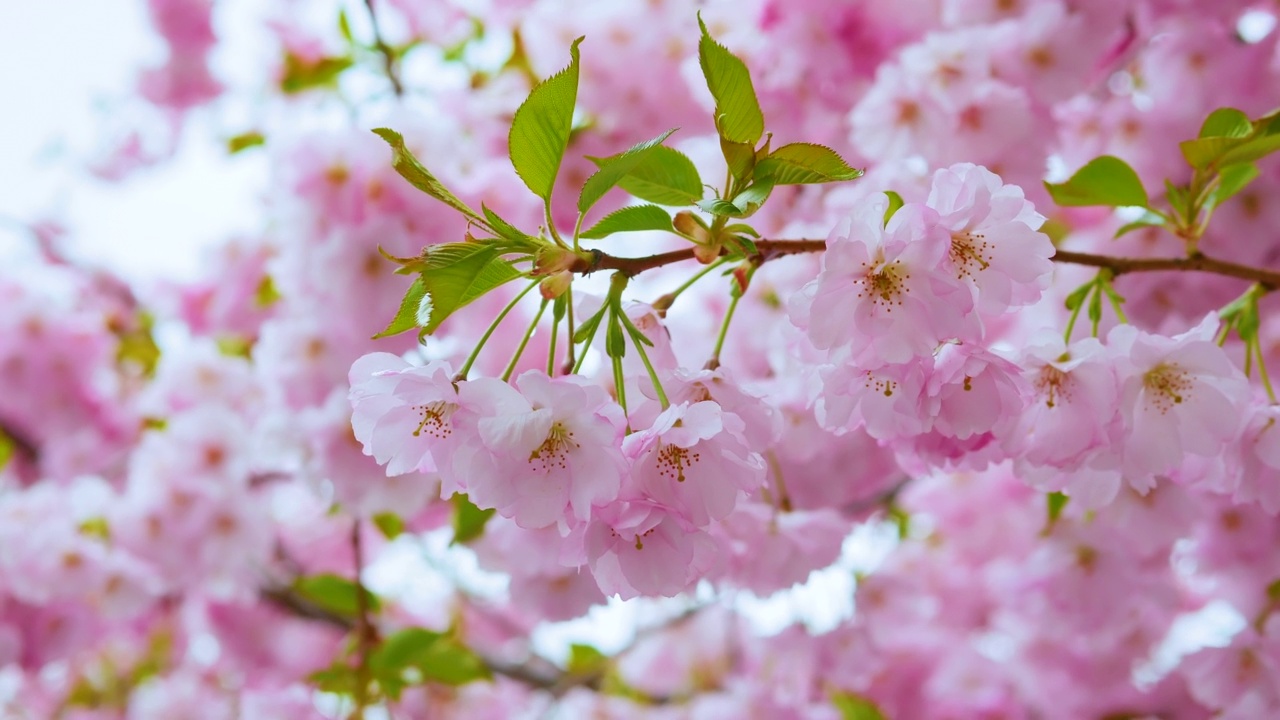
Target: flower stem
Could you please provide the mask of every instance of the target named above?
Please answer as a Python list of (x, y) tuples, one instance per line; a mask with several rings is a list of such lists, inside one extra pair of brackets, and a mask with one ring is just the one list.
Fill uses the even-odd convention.
[(484, 346), (498, 326), (521, 299), (540, 283), (536, 280), (515, 296), (499, 314), (484, 333), (458, 373), (455, 377), (456, 380), (465, 380), (470, 370)]
[(505, 382), (509, 380), (514, 371), (516, 366), (537, 326), (549, 302), (545, 298), (540, 305), (539, 309), (527, 329), (511, 360), (501, 378)]

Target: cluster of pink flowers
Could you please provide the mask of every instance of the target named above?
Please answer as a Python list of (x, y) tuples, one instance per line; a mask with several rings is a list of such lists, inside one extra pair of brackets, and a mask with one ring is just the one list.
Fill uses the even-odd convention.
[[(150, 0), (146, 7), (169, 53), (138, 83), (140, 96), (169, 115), (205, 112), (213, 127), (241, 129), (247, 97), (268, 166), (262, 228), (211, 249), (197, 281), (132, 285), (83, 263), (45, 232), (27, 265), (0, 260), (0, 717), (94, 720), (183, 717), (270, 720), (349, 716), (356, 704), (382, 704), (396, 717), (920, 718), (1273, 717), (1280, 707), (1280, 411), (1257, 372), (1280, 367), (1280, 300), (1263, 294), (1254, 357), (1217, 316), (1248, 284), (1212, 273), (1121, 273), (1111, 286), (1124, 310), (1069, 324), (1063, 300), (1096, 270), (1052, 262), (1059, 250), (1132, 258), (1186, 257), (1186, 239), (1152, 226), (1115, 236), (1134, 214), (1054, 205), (1044, 188), (1104, 153), (1124, 159), (1160, 209), (1159, 187), (1187, 185), (1191, 173), (1179, 147), (1218, 106), (1261, 117), (1280, 95), (1275, 7), (1250, 0), (680, 0), (348, 3), (342, 16), (281, 1), (260, 8), (280, 47), (252, 88), (216, 73), (210, 61), (241, 25), (211, 0)], [(415, 156), (463, 201), (539, 238), (575, 225), (579, 189), (602, 158), (667, 129), (707, 183), (725, 172), (698, 60), (698, 10), (710, 33), (746, 62), (775, 148), (797, 140), (828, 144), (868, 173), (853, 184), (779, 185), (748, 223), (765, 240), (825, 237), (825, 251), (725, 266), (690, 285), (693, 260), (635, 274), (617, 307), (653, 346), (627, 344), (616, 375), (605, 330), (580, 348), (581, 372), (561, 371), (565, 345), (531, 295), (486, 334), (523, 282), (501, 287), (458, 310), (420, 344), (411, 334), (377, 340), (409, 283), (387, 259), (482, 235), (476, 225), (403, 180), (369, 127), (397, 127)], [(546, 211), (510, 168), (508, 128), (532, 81), (564, 68), (568, 44), (585, 34), (573, 135)], [(1213, 258), (1268, 269), (1280, 260), (1280, 163), (1260, 158), (1256, 176), (1213, 212), (1197, 248)], [(696, 607), (607, 658), (577, 647), (568, 665), (539, 657), (542, 627), (591, 616), (618, 597), (642, 611)], [(470, 684), (416, 669), (372, 682), (404, 628), (427, 629), (477, 657), (494, 677)], [(761, 632), (743, 601), (779, 595), (828, 568), (853, 592), (802, 608), (829, 618)], [(581, 245), (626, 258), (690, 247), (673, 234), (625, 233)], [(597, 278), (576, 277), (570, 310), (580, 323), (601, 308)], [(107, 180), (150, 158), (142, 135), (132, 135)], [(505, 579), (498, 590), (476, 589), (473, 575), (459, 557)], [(583, 228), (627, 201), (614, 189), (584, 218)], [(1186, 639), (1226, 615), (1217, 637)], [(438, 652), (457, 673), (472, 657)], [(431, 580), (411, 586), (425, 553)], [(377, 593), (358, 606), (356, 580)]]

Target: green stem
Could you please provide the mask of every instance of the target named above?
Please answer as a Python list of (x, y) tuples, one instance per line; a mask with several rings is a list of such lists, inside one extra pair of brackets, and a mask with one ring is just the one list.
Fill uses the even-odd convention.
[[(573, 366), (571, 371), (574, 375), (578, 373), (587, 356), (587, 351), (592, 344), (602, 322), (597, 322), (592, 329), (583, 343), (583, 351)], [(597, 315), (604, 313), (608, 307), (602, 307), (597, 313)]]
[(569, 340), (567, 350), (567, 357), (565, 365), (566, 370), (570, 370), (576, 366), (575, 359), (575, 343), (572, 341), (575, 333), (575, 320), (573, 304), (572, 285), (566, 290), (567, 336)]
[(557, 346), (559, 322), (554, 320), (551, 331), (550, 347), (548, 353), (547, 374), (550, 378), (555, 376), (555, 363)]
[(501, 378), (505, 382), (509, 380), (532, 335), (536, 329), (541, 317), (547, 306), (549, 301), (544, 299), (540, 305), (539, 309), (526, 331), (515, 353)]
[(579, 212), (574, 228), (572, 240), (573, 242), (573, 248), (575, 252), (580, 251), (579, 236), (583, 222), (586, 214)]
[(630, 433), (629, 412), (627, 407), (623, 369), (621, 357), (612, 357), (611, 360), (617, 398), (627, 420), (627, 432)]
[[(735, 291), (732, 295), (732, 300), (726, 312), (711, 358), (706, 365), (707, 369), (715, 370), (721, 364), (719, 359), (726, 339), (728, 330), (744, 291)], [(757, 266), (753, 266), (746, 276), (746, 281), (748, 284)]]
[(729, 257), (722, 257), (696, 273), (674, 290), (662, 296), (653, 302), (653, 306), (661, 316), (665, 317), (665, 313), (679, 296), (712, 271), (722, 266), (729, 261)]
[(1253, 344), (1257, 358), (1258, 366), (1263, 384), (1269, 398), (1273, 405), (1278, 401), (1267, 371), (1263, 354), (1261, 342), (1255, 341)]
[[(650, 378), (653, 387), (657, 395), (663, 411), (670, 407), (670, 403), (659, 378), (643, 346), (644, 344), (633, 334), (631, 337), (632, 342), (643, 362)], [(626, 320), (627, 325), (634, 329), (629, 320)]]
[(548, 231), (558, 246), (567, 249), (567, 246), (558, 232), (553, 221), (550, 196), (544, 200), (544, 215), (547, 225)]
[(479, 354), (491, 336), (498, 326), (521, 299), (540, 283), (536, 279), (522, 291), (503, 309), (481, 337), (477, 345), (467, 359), (459, 372), (455, 376), (457, 380), (465, 380), (471, 368), (477, 359)]

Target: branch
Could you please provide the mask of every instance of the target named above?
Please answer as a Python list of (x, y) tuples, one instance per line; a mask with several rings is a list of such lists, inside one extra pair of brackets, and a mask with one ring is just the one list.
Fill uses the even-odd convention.
[[(1051, 259), (1056, 262), (1111, 269), (1115, 275), (1137, 272), (1166, 271), (1204, 272), (1256, 282), (1268, 290), (1280, 289), (1280, 271), (1242, 265), (1209, 257), (1199, 253), (1183, 258), (1133, 258), (1108, 256), (1062, 250), (1058, 250)], [(631, 258), (614, 256), (597, 250), (589, 258), (579, 257), (568, 269), (574, 273), (587, 274), (598, 271), (616, 271), (632, 276), (663, 266), (694, 259), (694, 248), (690, 247), (648, 256)], [(825, 251), (826, 243), (822, 240), (801, 239), (797, 240), (759, 240), (755, 242), (760, 262), (790, 255), (820, 252)]]
[(377, 16), (374, 6), (374, 0), (365, 0), (365, 4), (368, 9), (374, 34), (374, 44), (376, 48), (383, 57), (385, 72), (392, 86), (394, 94), (398, 97), (404, 96), (404, 89), (398, 75), (394, 50), (384, 41), (378, 28)]

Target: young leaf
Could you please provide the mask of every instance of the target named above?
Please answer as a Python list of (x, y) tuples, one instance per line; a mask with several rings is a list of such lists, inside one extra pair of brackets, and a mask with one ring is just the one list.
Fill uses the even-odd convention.
[(1280, 134), (1275, 135), (1266, 135), (1255, 137), (1232, 148), (1223, 153), (1216, 163), (1218, 167), (1224, 167), (1235, 164), (1255, 161), (1280, 150)]
[(1062, 206), (1137, 206), (1146, 207), (1150, 201), (1136, 172), (1121, 159), (1111, 156), (1102, 156), (1089, 162), (1064, 183), (1044, 183), (1054, 202)]
[[(679, 206), (695, 204), (702, 196), (702, 181), (692, 161), (682, 153), (666, 146), (658, 145), (651, 149), (618, 183), (625, 191), (642, 200), (660, 205)], [(589, 158), (599, 166), (604, 160), (596, 158)]]
[[(345, 616), (355, 616), (359, 610), (357, 599), (357, 586), (352, 580), (333, 574), (327, 573), (299, 578), (295, 581), (294, 589), (299, 596), (328, 611)], [(366, 589), (360, 588), (365, 596), (365, 607), (372, 611), (377, 611), (380, 607), (379, 599)]]
[(13, 441), (7, 434), (0, 430), (0, 469), (2, 471), (11, 460), (16, 451), (16, 445)]
[(579, 235), (584, 239), (601, 239), (615, 233), (638, 231), (659, 231), (674, 232), (672, 221), (666, 210), (650, 204), (643, 204), (622, 208), (607, 215), (593, 226)]
[(757, 183), (740, 192), (731, 202), (718, 198), (712, 198), (700, 201), (696, 205), (704, 211), (710, 214), (737, 218), (750, 216), (764, 203), (773, 189), (773, 185)]
[(420, 276), (425, 292), (417, 307), (417, 324), (428, 334), (434, 332), (449, 315), (492, 290), (523, 275), (500, 256), (505, 249), (498, 243), (451, 243), (432, 247), (423, 261), (424, 268)]
[(480, 509), (470, 501), (468, 496), (464, 494), (454, 494), (451, 499), (453, 507), (452, 525), (454, 532), (453, 544), (466, 543), (479, 537), (483, 532), (488, 519), (495, 513), (495, 509)]
[(1161, 227), (1167, 222), (1163, 216), (1145, 209), (1142, 214), (1134, 220), (1127, 223), (1119, 228), (1113, 237), (1118, 238), (1135, 230), (1147, 227)]
[(514, 115), (508, 139), (510, 158), (517, 173), (534, 194), (549, 202), (556, 176), (569, 140), (579, 80), (579, 45), (583, 38), (579, 36), (570, 47), (571, 62), (566, 68), (536, 86)]
[(622, 153), (606, 158), (591, 158), (600, 169), (587, 179), (580, 193), (578, 204), (578, 212), (585, 213), (610, 189), (638, 165), (676, 130), (672, 129), (652, 139), (635, 145)]
[(699, 45), (699, 62), (709, 89), (715, 101), (715, 124), (721, 137), (731, 142), (748, 144), (754, 146), (764, 133), (764, 119), (746, 65), (726, 48), (713, 40), (699, 14), (699, 22), (702, 34)]
[(719, 142), (729, 170), (735, 182), (741, 185), (750, 180), (756, 163), (756, 152), (751, 144), (734, 142), (721, 138)]
[(351, 56), (335, 57), (323, 57), (313, 60), (287, 52), (285, 55), (283, 72), (280, 82), (280, 90), (286, 94), (294, 94), (317, 88), (336, 86), (338, 77), (355, 63)]
[(487, 207), (482, 204), (482, 210), (489, 226), (498, 237), (522, 245), (527, 245), (533, 248), (538, 246), (538, 241), (509, 223)]
[(400, 516), (394, 513), (388, 512), (375, 514), (372, 518), (373, 523), (383, 535), (389, 540), (394, 539), (404, 532), (404, 523)]
[(265, 144), (265, 137), (261, 132), (255, 131), (249, 131), (232, 137), (227, 140), (228, 154), (235, 154), (252, 147)]
[(824, 146), (810, 143), (792, 143), (778, 148), (756, 164), (754, 175), (756, 182), (766, 182), (775, 185), (824, 183), (851, 180), (860, 177), (863, 172), (850, 166), (833, 150)]
[(402, 135), (395, 131), (387, 128), (376, 128), (372, 131), (389, 144), (393, 150), (393, 168), (403, 177), (420, 190), (452, 207), (482, 226), (488, 227), (486, 221), (451, 192), (422, 165), (406, 147)]
[(895, 213), (904, 205), (904, 201), (900, 194), (894, 191), (883, 191), (888, 198), (889, 202), (884, 213), (883, 222), (886, 226)]
[[(425, 281), (421, 278), (416, 278), (407, 291), (396, 315), (387, 327), (372, 338), (379, 339), (396, 335), (420, 326), (419, 319), (420, 313), (427, 291)], [(427, 313), (421, 313), (429, 316), (430, 304), (426, 307)]]
[(491, 672), (480, 657), (451, 637), (422, 628), (411, 627), (400, 631), (388, 637), (369, 657), (369, 668), (380, 680), (389, 679), (401, 682), (407, 682), (406, 670), (414, 669), (422, 680), (450, 685), (459, 685), (476, 680), (491, 678)]
[(873, 702), (856, 694), (841, 692), (835, 692), (831, 699), (833, 704), (839, 713), (842, 720), (886, 720), (885, 716)]
[(1225, 107), (1214, 110), (1207, 116), (1200, 129), (1198, 136), (1200, 138), (1218, 137), (1237, 138), (1248, 136), (1253, 131), (1253, 124), (1245, 113), (1235, 108)]
[(1218, 185), (1210, 195), (1205, 204), (1205, 210), (1211, 211), (1242, 190), (1259, 175), (1259, 171), (1255, 163), (1240, 163), (1226, 167), (1220, 172)]
[(1053, 525), (1058, 519), (1069, 500), (1068, 496), (1060, 492), (1053, 492), (1046, 495), (1046, 511), (1048, 524)]

